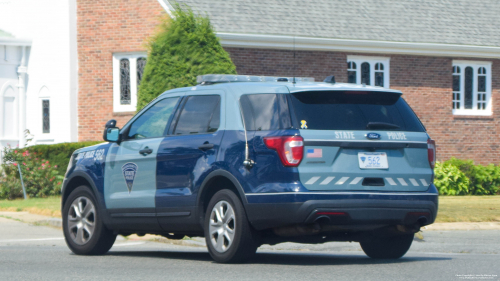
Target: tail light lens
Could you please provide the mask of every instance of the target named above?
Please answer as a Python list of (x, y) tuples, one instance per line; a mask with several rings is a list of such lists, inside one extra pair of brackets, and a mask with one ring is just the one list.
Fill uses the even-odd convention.
[(428, 139), (427, 143), (428, 145), (428, 157), (429, 163), (432, 169), (434, 169), (436, 161), (436, 148), (435, 141), (431, 139)]
[(270, 149), (276, 150), (284, 166), (289, 167), (297, 167), (303, 159), (303, 146), (304, 148), (303, 139), (301, 136), (282, 136), (278, 137), (265, 137), (264, 140), (265, 145)]

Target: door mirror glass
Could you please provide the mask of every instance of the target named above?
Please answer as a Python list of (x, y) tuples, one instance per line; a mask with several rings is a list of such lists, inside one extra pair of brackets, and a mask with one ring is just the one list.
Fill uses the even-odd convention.
[(117, 128), (106, 128), (106, 131), (105, 140), (111, 142), (117, 142), (119, 139), (119, 134), (120, 130)]

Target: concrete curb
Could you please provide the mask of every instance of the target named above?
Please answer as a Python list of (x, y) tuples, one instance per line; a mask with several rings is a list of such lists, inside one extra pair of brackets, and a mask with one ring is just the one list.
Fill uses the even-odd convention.
[(45, 220), (37, 221), (36, 224), (48, 225), (49, 226), (57, 228), (62, 228), (62, 219), (60, 218), (50, 218)]

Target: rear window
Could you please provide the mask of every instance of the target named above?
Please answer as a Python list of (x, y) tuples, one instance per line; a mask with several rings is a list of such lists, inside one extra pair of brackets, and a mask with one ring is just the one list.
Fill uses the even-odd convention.
[(307, 129), (320, 130), (383, 130), (424, 132), (425, 129), (415, 114), (405, 101), (397, 93), (375, 92), (322, 91), (320, 92), (307, 92), (295, 93), (291, 95), (291, 99), (293, 106), (293, 110), (300, 125), (306, 124)]
[(250, 131), (271, 130), (287, 129), (291, 127), (291, 121), (287, 101), (284, 95), (278, 94), (251, 94), (247, 95), (241, 95), (240, 102), (243, 113), (246, 129)]

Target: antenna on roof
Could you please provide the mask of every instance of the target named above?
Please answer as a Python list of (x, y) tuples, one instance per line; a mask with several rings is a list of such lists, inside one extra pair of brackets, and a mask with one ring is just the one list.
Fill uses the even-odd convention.
[(295, 84), (296, 84), (295, 75), (296, 77), (295, 73), (296, 61), (295, 42), (295, 36), (293, 36), (293, 79), (292, 83)]

